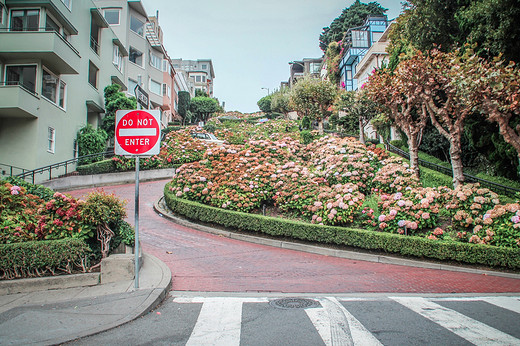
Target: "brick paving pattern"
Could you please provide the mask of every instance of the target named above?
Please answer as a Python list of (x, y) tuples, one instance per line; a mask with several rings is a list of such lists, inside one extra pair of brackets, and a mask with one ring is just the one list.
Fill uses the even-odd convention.
[[(410, 267), (337, 258), (248, 243), (198, 231), (173, 223), (159, 216), (153, 209), (153, 204), (161, 197), (166, 180), (140, 183), (140, 240), (143, 251), (157, 257), (169, 266), (172, 272), (172, 290), (184, 291), (232, 292), (334, 293), (378, 293), (382, 292), (397, 293), (495, 293), (520, 292), (520, 279), (515, 279), (476, 274)], [(103, 187), (106, 192), (115, 194), (127, 200), (128, 222), (134, 224), (134, 184)], [(94, 189), (84, 189), (69, 192), (76, 197), (85, 195)]]

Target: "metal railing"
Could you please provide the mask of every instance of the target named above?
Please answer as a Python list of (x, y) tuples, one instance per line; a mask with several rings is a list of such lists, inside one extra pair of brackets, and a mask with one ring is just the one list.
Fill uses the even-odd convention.
[[(478, 183), (482, 186), (487, 188), (499, 194), (514, 197), (516, 193), (520, 193), (520, 189), (514, 188), (476, 177), (472, 175), (464, 173), (465, 182), (472, 183)], [(419, 158), (419, 165), (436, 171), (449, 176), (453, 177), (453, 173), (451, 168), (448, 168)], [(405, 151), (390, 144), (387, 144), (386, 147), (387, 150), (409, 160), (410, 156), (408, 152)]]
[(113, 150), (104, 152), (86, 155), (64, 161), (46, 166), (42, 167), (32, 170), (25, 170), (23, 173), (15, 175), (15, 176), (25, 180), (30, 179), (33, 184), (35, 183), (35, 176), (38, 174), (46, 174), (48, 171), (48, 178), (49, 180), (53, 179), (53, 171), (59, 173), (61, 168), (64, 168), (64, 173), (62, 173), (57, 177), (69, 174), (69, 165), (73, 165), (79, 162), (87, 160), (85, 159), (96, 158), (105, 159), (105, 158), (114, 156)]

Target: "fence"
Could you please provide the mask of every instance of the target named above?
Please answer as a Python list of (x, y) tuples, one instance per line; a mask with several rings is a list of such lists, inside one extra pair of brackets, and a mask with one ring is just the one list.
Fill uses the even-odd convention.
[[(478, 183), (482, 186), (487, 188), (499, 194), (514, 197), (516, 193), (520, 193), (520, 190), (512, 187), (503, 185), (493, 182), (486, 180), (464, 173), (465, 182), (472, 183)], [(452, 169), (427, 161), (419, 159), (419, 165), (436, 171), (444, 174), (449, 176), (453, 176)], [(387, 150), (409, 160), (409, 153), (405, 151), (390, 144), (387, 144), (386, 147)]]
[(36, 180), (36, 175), (43, 175), (48, 173), (48, 180), (53, 179), (53, 173), (55, 178), (63, 175), (67, 175), (70, 171), (68, 166), (72, 166), (73, 170), (75, 169), (75, 164), (78, 162), (84, 161), (87, 159), (94, 157), (98, 159), (98, 160), (114, 156), (114, 151), (106, 151), (106, 152), (87, 155), (71, 159), (50, 165), (42, 167), (32, 170), (27, 170), (15, 176), (25, 180), (29, 179), (34, 184)]

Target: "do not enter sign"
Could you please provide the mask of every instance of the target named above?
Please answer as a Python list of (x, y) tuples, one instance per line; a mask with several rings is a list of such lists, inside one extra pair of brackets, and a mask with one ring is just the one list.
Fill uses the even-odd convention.
[(116, 140), (115, 147), (115, 155), (140, 155), (142, 156), (159, 154), (160, 148), (160, 129), (159, 124), (160, 114), (160, 110), (117, 110), (116, 115), (115, 136)]

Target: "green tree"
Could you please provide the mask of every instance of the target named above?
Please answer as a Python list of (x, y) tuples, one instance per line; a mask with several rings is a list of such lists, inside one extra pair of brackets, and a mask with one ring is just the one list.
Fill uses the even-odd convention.
[(290, 106), (290, 94), (288, 88), (283, 88), (279, 91), (278, 91), (271, 95), (271, 111), (284, 114), (284, 117), (287, 118), (289, 112), (293, 111)]
[(208, 97), (203, 97), (199, 96), (191, 99), (190, 109), (193, 114), (195, 119), (206, 122), (209, 119), (210, 115), (218, 111), (219, 107), (218, 101), (212, 98)]
[(270, 95), (268, 95), (263, 97), (256, 103), (261, 111), (265, 113), (271, 113), (271, 102), (272, 96)]
[(341, 90), (334, 105), (337, 111), (343, 113), (344, 117), (342, 117), (341, 124), (344, 126), (352, 126), (349, 124), (356, 124), (359, 132), (359, 138), (362, 143), (365, 143), (364, 128), (369, 124), (371, 119), (379, 113), (378, 106), (375, 102), (368, 98), (365, 92), (361, 91), (349, 91)]
[(202, 90), (200, 89), (196, 89), (195, 92), (195, 97), (208, 97), (208, 94)]
[(189, 111), (190, 107), (191, 96), (190, 96), (189, 92), (185, 91), (179, 91), (178, 94), (178, 112), (181, 117), (182, 117), (184, 125), (186, 123), (187, 117), (187, 112)]
[(384, 15), (387, 9), (383, 8), (378, 2), (363, 3), (358, 0), (356, 0), (351, 6), (344, 9), (339, 17), (335, 18), (331, 23), (329, 27), (324, 27), (322, 32), (320, 35), (320, 42), (319, 44), (322, 51), (325, 52), (331, 42), (338, 42), (343, 40), (345, 33), (351, 28), (363, 25), (365, 20), (368, 15)]
[(331, 82), (336, 85), (339, 85), (340, 77), (339, 64), (342, 57), (343, 50), (341, 47), (342, 42), (330, 42), (325, 53), (325, 58), (327, 66), (328, 77)]
[(129, 110), (136, 109), (137, 103), (135, 97), (128, 98), (123, 92), (119, 92), (121, 87), (117, 84), (112, 84), (107, 86), (104, 90), (105, 104), (105, 115), (103, 119), (102, 129), (107, 133), (109, 139), (114, 138), (115, 126), (115, 115), (117, 110)]
[(306, 116), (313, 120), (317, 121), (319, 134), (323, 135), (323, 120), (332, 114), (332, 106), (337, 94), (337, 87), (328, 81), (323, 81), (316, 79), (305, 77), (294, 86), (291, 92), (290, 100), (293, 107), (298, 113), (301, 118)]
[[(77, 136), (78, 152), (78, 156), (83, 156), (98, 153), (104, 152), (106, 148), (106, 144), (108, 137), (107, 133), (102, 129), (94, 129), (91, 124), (87, 124), (87, 125), (78, 131)], [(84, 164), (98, 161), (103, 157), (94, 157), (87, 159), (83, 159), (79, 164)]]

